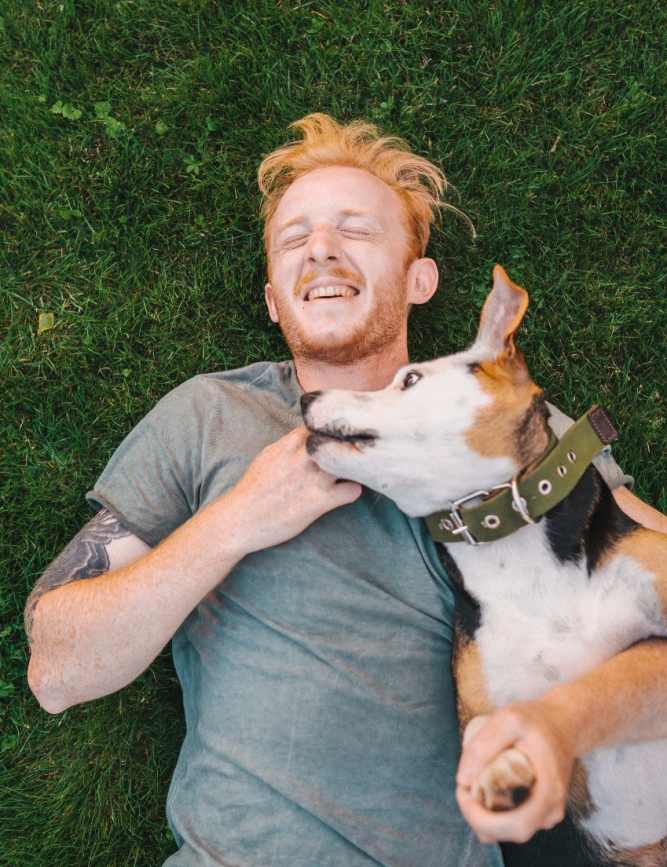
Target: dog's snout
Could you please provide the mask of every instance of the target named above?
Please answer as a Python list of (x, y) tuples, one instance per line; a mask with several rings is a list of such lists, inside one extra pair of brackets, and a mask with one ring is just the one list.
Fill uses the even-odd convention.
[(320, 391), (314, 391), (303, 394), (300, 399), (301, 409), (302, 416), (305, 418), (307, 411), (310, 406), (314, 401), (322, 392)]

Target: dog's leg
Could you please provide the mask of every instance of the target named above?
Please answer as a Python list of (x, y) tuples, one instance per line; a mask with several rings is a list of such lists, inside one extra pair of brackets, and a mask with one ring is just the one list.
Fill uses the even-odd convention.
[[(531, 763), (522, 751), (513, 747), (502, 752), (485, 768), (472, 788), (472, 796), (487, 809), (497, 811), (513, 809), (525, 801), (530, 794), (535, 778)], [(463, 737), (463, 744), (470, 740), (485, 722), (488, 716), (476, 716), (467, 724)]]

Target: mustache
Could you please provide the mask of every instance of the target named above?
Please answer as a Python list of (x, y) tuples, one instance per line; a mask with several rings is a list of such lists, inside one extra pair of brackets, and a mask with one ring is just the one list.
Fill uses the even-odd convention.
[(337, 279), (341, 281), (350, 283), (358, 286), (360, 282), (357, 276), (342, 267), (338, 266), (325, 273), (320, 273), (316, 271), (309, 272), (296, 284), (293, 295), (295, 299), (299, 299), (303, 292), (304, 287), (314, 280), (325, 276)]

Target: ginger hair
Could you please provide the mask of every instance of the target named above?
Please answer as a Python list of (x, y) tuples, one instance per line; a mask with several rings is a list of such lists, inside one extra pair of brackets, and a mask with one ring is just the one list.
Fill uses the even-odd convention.
[(282, 196), (293, 182), (311, 170), (338, 165), (364, 169), (386, 183), (399, 197), (403, 206), (405, 231), (409, 240), (408, 262), (425, 255), (432, 225), (440, 208), (452, 210), (462, 216), (468, 223), (475, 238), (474, 226), (465, 213), (439, 198), (450, 186), (442, 170), (426, 159), (412, 153), (406, 141), (396, 136), (382, 136), (376, 125), (358, 119), (344, 126), (325, 113), (312, 113), (288, 125), (303, 132), (303, 139), (287, 143), (266, 156), (258, 167), (258, 184), (263, 197), (260, 213), (264, 221), (264, 245), (269, 262), (271, 222)]

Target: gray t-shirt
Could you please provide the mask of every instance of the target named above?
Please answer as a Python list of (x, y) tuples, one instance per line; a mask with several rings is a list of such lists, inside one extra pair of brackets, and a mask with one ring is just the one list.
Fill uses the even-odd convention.
[[(496, 847), (480, 846), (458, 811), (453, 790), (459, 746), (450, 664), (453, 598), (423, 521), (408, 518), (386, 497), (366, 489), (357, 501), (325, 514), (293, 540), (247, 556), (190, 614), (173, 638), (172, 653), (182, 688), (187, 731), (168, 794), (167, 817), (180, 850), (165, 861), (167, 867), (359, 867), (378, 864), (387, 867), (483, 867), (501, 863)], [(206, 504), (231, 489), (260, 450), (302, 423), (299, 407), (300, 387), (291, 361), (256, 363), (242, 369), (197, 376), (167, 394), (120, 445), (87, 498), (94, 507), (107, 506), (139, 537), (153, 547)]]
[[(179, 848), (163, 867), (363, 867), (491, 867), (502, 864), (497, 847), (480, 845), (459, 813), (454, 794), (459, 743), (450, 666), (453, 594), (423, 521), (406, 517), (389, 499), (365, 488), (359, 500), (323, 515), (295, 539), (248, 556), (190, 613), (173, 638), (172, 653), (181, 684), (187, 731), (167, 797), (167, 817)], [(299, 406), (300, 389), (292, 361), (256, 363), (242, 369), (196, 376), (169, 392), (121, 443), (87, 498), (93, 507), (107, 506), (139, 537), (154, 547), (202, 507), (231, 489), (260, 450), (302, 423)]]

